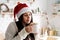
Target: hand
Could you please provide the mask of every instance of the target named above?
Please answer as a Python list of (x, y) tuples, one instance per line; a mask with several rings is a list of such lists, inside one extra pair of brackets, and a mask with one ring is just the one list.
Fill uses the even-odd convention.
[(35, 26), (35, 23), (31, 23), (26, 27), (25, 28), (26, 32), (31, 33), (32, 33), (33, 29), (34, 28), (32, 28), (34, 24)]

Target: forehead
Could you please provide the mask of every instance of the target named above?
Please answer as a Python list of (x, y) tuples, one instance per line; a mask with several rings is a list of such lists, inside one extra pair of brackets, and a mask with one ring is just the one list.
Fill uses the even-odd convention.
[(33, 14), (30, 12), (26, 12), (23, 14)]

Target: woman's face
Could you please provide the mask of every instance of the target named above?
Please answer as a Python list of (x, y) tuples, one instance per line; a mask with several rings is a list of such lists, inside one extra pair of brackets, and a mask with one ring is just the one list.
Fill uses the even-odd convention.
[(23, 23), (29, 24), (31, 22), (31, 18), (32, 14), (29, 12), (27, 12), (23, 14)]

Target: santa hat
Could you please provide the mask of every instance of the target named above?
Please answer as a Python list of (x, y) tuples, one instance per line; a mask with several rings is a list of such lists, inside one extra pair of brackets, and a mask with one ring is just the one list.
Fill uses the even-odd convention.
[(17, 19), (18, 18), (23, 14), (26, 12), (31, 12), (32, 13), (31, 9), (30, 8), (27, 4), (23, 3), (19, 3), (18, 1), (18, 5), (14, 8), (14, 19), (17, 15)]

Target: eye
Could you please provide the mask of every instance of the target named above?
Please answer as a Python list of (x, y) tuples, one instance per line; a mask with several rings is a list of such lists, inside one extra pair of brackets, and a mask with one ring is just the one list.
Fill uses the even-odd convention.
[(33, 15), (31, 14), (30, 12), (29, 16)]
[(33, 15), (29, 12), (25, 13), (24, 12), (24, 16), (29, 16)]
[(24, 16), (28, 16), (29, 15), (25, 13)]
[(25, 15), (23, 16), (27, 16), (29, 15)]

